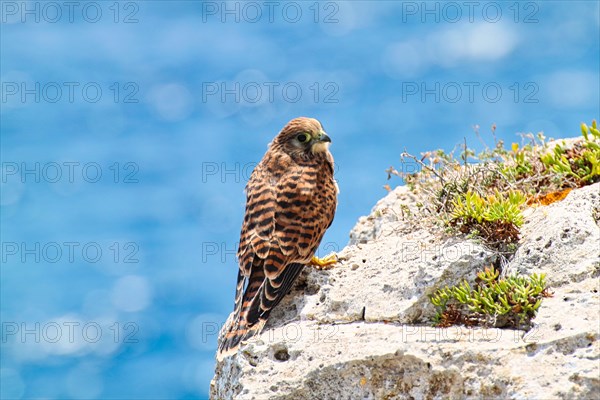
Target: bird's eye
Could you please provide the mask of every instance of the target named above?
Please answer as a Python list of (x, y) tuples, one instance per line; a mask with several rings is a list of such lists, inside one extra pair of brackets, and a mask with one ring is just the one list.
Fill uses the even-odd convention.
[(301, 143), (303, 143), (307, 141), (308, 140), (308, 136), (306, 134), (302, 133), (297, 136), (297, 140)]

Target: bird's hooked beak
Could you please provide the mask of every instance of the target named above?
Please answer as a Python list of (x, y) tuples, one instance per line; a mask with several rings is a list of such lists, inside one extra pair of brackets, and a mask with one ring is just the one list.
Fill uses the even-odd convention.
[(321, 130), (319, 135), (317, 138), (317, 142), (331, 143), (331, 139), (325, 132)]
[(313, 153), (327, 152), (330, 142), (331, 144), (331, 139), (325, 132), (321, 130), (318, 135), (314, 140), (314, 142), (311, 149)]

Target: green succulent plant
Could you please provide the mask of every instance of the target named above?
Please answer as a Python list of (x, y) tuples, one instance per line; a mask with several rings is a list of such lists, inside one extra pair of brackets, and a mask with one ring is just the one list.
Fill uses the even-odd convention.
[(584, 123), (581, 124), (582, 135), (584, 139), (583, 142), (570, 149), (566, 149), (563, 145), (557, 144), (552, 151), (540, 157), (541, 161), (548, 170), (554, 173), (569, 177), (574, 179), (582, 185), (592, 183), (600, 180), (600, 132), (597, 128), (597, 124), (595, 119), (589, 127)]
[[(492, 267), (478, 273), (478, 284), (474, 288), (465, 280), (458, 285), (441, 289), (429, 298), (431, 303), (437, 307), (438, 311), (434, 320), (437, 326), (448, 326), (454, 324), (488, 324), (492, 321), (499, 321), (498, 317), (503, 316), (510, 317), (500, 320), (508, 321), (514, 325), (521, 325), (528, 322), (534, 317), (542, 302), (542, 298), (549, 296), (546, 285), (544, 274), (533, 274), (528, 277), (514, 275), (503, 278), (499, 277), (499, 271)], [(447, 311), (452, 310), (453, 316)]]
[(499, 221), (516, 225), (518, 227), (522, 225), (523, 221), (521, 209), (526, 200), (525, 196), (520, 191), (510, 191), (505, 194), (501, 193), (496, 189), (493, 194), (483, 197), (475, 192), (469, 191), (463, 196), (457, 196), (453, 202), (453, 209), (451, 213), (451, 217), (454, 222), (458, 221), (464, 224), (468, 224), (474, 221), (480, 224), (485, 221), (490, 222), (494, 222)]

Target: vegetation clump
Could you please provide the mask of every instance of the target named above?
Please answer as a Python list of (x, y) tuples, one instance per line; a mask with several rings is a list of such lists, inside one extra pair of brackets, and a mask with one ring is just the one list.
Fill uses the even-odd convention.
[(543, 133), (523, 135), (523, 143), (512, 143), (510, 149), (506, 149), (503, 141), (496, 138), (493, 125), (494, 146), (490, 147), (484, 144), (484, 151), (477, 152), (467, 146), (466, 140), (459, 148), (459, 153), (437, 150), (425, 153), (420, 158), (405, 152), (401, 155), (403, 168), (399, 170), (391, 167), (386, 171), (389, 179), (394, 175), (401, 177), (417, 197), (418, 212), (402, 212), (402, 218), (409, 218), (416, 224), (427, 221), (451, 234), (462, 233), (480, 240), (500, 256), (494, 266), (480, 272), (474, 288), (466, 281), (454, 287), (439, 290), (429, 299), (438, 309), (434, 324), (442, 327), (458, 324), (520, 327), (529, 322), (540, 306), (542, 297), (550, 296), (543, 275), (502, 277), (502, 266), (516, 251), (519, 239), (519, 229), (523, 223), (523, 210), (529, 206), (545, 205), (564, 199), (572, 189), (600, 181), (600, 133), (595, 119), (590, 126), (581, 123), (582, 138), (547, 142)]
[(600, 132), (594, 119), (591, 125), (581, 124), (582, 138), (574, 141), (547, 142), (543, 133), (523, 135), (524, 144), (512, 143), (510, 150), (505, 148), (503, 141), (495, 138), (495, 127), (491, 127), (495, 142), (493, 147), (486, 146), (479, 154), (467, 146), (466, 142), (461, 146), (459, 155), (438, 150), (425, 153), (419, 158), (406, 152), (402, 154), (403, 165), (418, 165), (418, 173), (409, 173), (390, 167), (387, 171), (389, 179), (393, 174), (402, 177), (407, 185), (423, 198), (419, 205), (422, 213), (416, 217), (437, 221), (450, 232), (457, 231), (481, 238), (491, 247), (503, 253), (514, 251), (523, 219), (522, 212), (527, 205), (546, 204), (563, 199), (571, 189), (600, 181)]
[(540, 158), (545, 167), (551, 172), (572, 181), (575, 186), (582, 186), (600, 181), (600, 132), (597, 128), (595, 119), (590, 128), (583, 122), (581, 126), (582, 134), (584, 140), (576, 143), (570, 148), (566, 148), (558, 144), (549, 152)]
[(496, 248), (500, 248), (504, 244), (515, 244), (519, 238), (518, 228), (523, 224), (522, 208), (526, 201), (525, 196), (519, 191), (510, 191), (505, 194), (497, 191), (484, 197), (475, 192), (469, 190), (463, 195), (454, 198), (450, 216), (452, 225), (459, 227), (460, 232), (479, 235)]
[(514, 275), (503, 278), (499, 277), (501, 273), (492, 266), (477, 274), (477, 284), (473, 289), (466, 280), (456, 286), (443, 288), (430, 297), (431, 302), (438, 308), (437, 313), (434, 319), (434, 324), (439, 327), (447, 327), (455, 324), (492, 326), (499, 327), (527, 327), (541, 305), (542, 298), (551, 296), (546, 286), (544, 274), (533, 274), (528, 277)]

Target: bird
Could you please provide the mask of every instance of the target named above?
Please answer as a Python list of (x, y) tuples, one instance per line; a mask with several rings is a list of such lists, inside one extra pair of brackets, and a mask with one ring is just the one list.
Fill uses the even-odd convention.
[(306, 265), (311, 265), (319, 269), (329, 268), (338, 261), (336, 255), (332, 254), (322, 259), (315, 257), (315, 253), (326, 231), (332, 223), (337, 205), (338, 186), (334, 178), (334, 159), (328, 148), (332, 141), (317, 118), (299, 117), (288, 122), (269, 145), (265, 155), (253, 171), (246, 186), (246, 205), (237, 254), (239, 267), (237, 279), (234, 309), (220, 332), (217, 356), (218, 361), (236, 353), (242, 342), (261, 332), (272, 310), (290, 290), (294, 282)]

